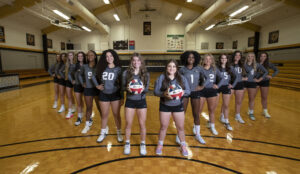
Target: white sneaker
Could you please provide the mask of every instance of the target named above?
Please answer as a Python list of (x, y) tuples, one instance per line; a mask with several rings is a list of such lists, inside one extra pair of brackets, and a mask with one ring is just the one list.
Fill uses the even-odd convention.
[(89, 121), (89, 126), (91, 127), (93, 124), (93, 119), (91, 117)]
[(196, 128), (194, 124), (193, 129), (193, 134), (196, 135)]
[(58, 108), (57, 107), (57, 102), (54, 102), (53, 106), (51, 107), (54, 109)]
[(181, 145), (180, 140), (178, 135), (176, 135), (176, 140), (175, 140), (177, 144), (179, 144), (180, 146), (180, 143)]
[(220, 118), (221, 123), (225, 123), (225, 120), (224, 115), (221, 115)]
[(245, 123), (241, 116), (240, 115), (236, 115), (235, 117), (235, 121), (236, 120), (240, 123), (244, 124)]
[(263, 111), (263, 115), (267, 118), (271, 118), (270, 113), (269, 115), (268, 111)]
[(214, 127), (211, 127), (210, 129), (213, 135), (218, 135), (218, 133)]
[(146, 144), (142, 143), (140, 145), (140, 155), (144, 155), (143, 156), (147, 154), (146, 148)]
[(206, 144), (205, 140), (202, 138), (200, 134), (196, 135), (195, 134), (195, 139), (202, 144)]
[[(121, 133), (121, 130), (117, 130), (117, 140), (119, 143), (123, 142), (123, 137)], [(107, 128), (108, 128), (108, 127), (107, 126)], [(108, 132), (107, 131), (107, 133), (108, 133)]]
[(106, 129), (104, 130), (101, 129), (101, 132), (97, 140), (98, 143), (101, 143), (105, 138), (107, 134), (106, 131)]
[(130, 143), (127, 142), (124, 147), (124, 153), (125, 155), (129, 155), (130, 153)]
[(66, 119), (69, 119), (73, 117), (73, 113), (69, 111), (67, 115), (66, 114)]
[(58, 113), (61, 113), (65, 111), (65, 107), (62, 105), (59, 110)]
[(81, 133), (84, 134), (86, 134), (90, 129), (89, 123), (88, 125), (87, 123)]
[(76, 123), (75, 121), (75, 126), (77, 126), (81, 124), (82, 120), (80, 117), (78, 117)]
[(227, 130), (233, 131), (233, 129), (229, 123), (225, 123), (224, 125)]

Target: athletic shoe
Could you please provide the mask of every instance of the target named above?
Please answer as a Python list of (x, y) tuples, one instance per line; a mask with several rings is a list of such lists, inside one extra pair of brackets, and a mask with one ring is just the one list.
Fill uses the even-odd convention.
[(254, 114), (249, 114), (249, 116), (251, 120), (255, 121), (255, 117)]
[(53, 106), (51, 107), (54, 109), (58, 108), (57, 107), (57, 102), (54, 102)]
[[(117, 140), (119, 143), (123, 142), (123, 137), (121, 133), (121, 130), (117, 130)], [(108, 133), (108, 132), (107, 130), (107, 135)], [(106, 128), (108, 129), (108, 127)]]
[(124, 148), (124, 153), (125, 155), (129, 155), (130, 153), (130, 143), (126, 142)]
[(146, 144), (142, 143), (140, 145), (140, 155), (144, 155), (143, 156), (147, 154), (146, 148)]
[(157, 145), (156, 152), (157, 155), (162, 155), (162, 153), (163, 145)]
[(180, 140), (178, 135), (176, 135), (176, 140), (175, 140), (177, 144), (181, 145), (180, 144)]
[(229, 130), (232, 131), (233, 129), (229, 123), (225, 123), (224, 125), (228, 131)]
[(225, 120), (224, 115), (221, 115), (220, 117), (220, 121), (221, 123), (225, 123)]
[(180, 148), (182, 155), (186, 157), (186, 156), (190, 155), (188, 153), (188, 151), (185, 144), (180, 146), (182, 147)]
[(236, 115), (235, 117), (235, 121), (236, 120), (240, 123), (244, 124), (245, 123), (241, 116), (240, 115)]
[(73, 117), (73, 113), (69, 111), (67, 115), (66, 114), (66, 119), (69, 119)]
[(202, 144), (206, 144), (205, 140), (204, 140), (200, 134), (199, 135), (195, 135), (195, 139)]
[(100, 143), (104, 140), (106, 136), (108, 131), (107, 130), (107, 126), (106, 129), (102, 130), (102, 128), (100, 134), (97, 140), (98, 143)]
[(61, 113), (65, 111), (65, 107), (62, 105), (59, 110), (58, 113)]
[(87, 123), (81, 133), (84, 134), (86, 134), (90, 129), (89, 123), (88, 125)]
[(214, 127), (211, 127), (210, 129), (213, 135), (218, 135), (218, 133)]
[(91, 117), (89, 121), (89, 126), (91, 127), (93, 124), (93, 119)]
[(263, 111), (263, 115), (267, 118), (271, 118), (270, 113), (269, 115), (268, 111)]
[(80, 117), (78, 117), (76, 123), (75, 121), (75, 126), (77, 126), (81, 124), (82, 120)]

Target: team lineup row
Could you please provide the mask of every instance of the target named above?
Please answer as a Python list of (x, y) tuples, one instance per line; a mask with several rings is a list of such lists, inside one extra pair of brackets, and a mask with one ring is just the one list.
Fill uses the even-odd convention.
[[(243, 60), (242, 52), (238, 51), (234, 52), (230, 59), (227, 55), (223, 54), (219, 56), (217, 64), (213, 55), (209, 54), (204, 55), (202, 59), (198, 52), (194, 51), (186, 51), (180, 57), (183, 67), (179, 69), (176, 60), (172, 59), (168, 61), (165, 67), (165, 71), (159, 76), (154, 85), (154, 94), (160, 98), (159, 108), (160, 122), (160, 130), (158, 143), (155, 154), (162, 155), (163, 143), (169, 123), (170, 117), (173, 116), (177, 131), (176, 141), (180, 146), (181, 152), (183, 156), (188, 156), (185, 140), (184, 126), (185, 114), (189, 100), (191, 103), (194, 122), (193, 131), (196, 140), (205, 145), (205, 141), (200, 134), (200, 120), (199, 116), (206, 100), (209, 113), (209, 120), (208, 125), (213, 135), (218, 135), (215, 125), (215, 110), (220, 97), (222, 93), (222, 103), (220, 120), (228, 130), (232, 131), (229, 121), (229, 105), (231, 94), (235, 93), (235, 119), (240, 123), (245, 123), (240, 114), (241, 105), (244, 95), (244, 91), (248, 90), (249, 108), (248, 114), (251, 120), (255, 120), (254, 111), (254, 100), (258, 89), (260, 89), (264, 116), (270, 118), (267, 108), (267, 101), (269, 86), (269, 80), (277, 74), (278, 70), (269, 60), (268, 53), (261, 53), (257, 63), (255, 53), (248, 53), (244, 61)], [(58, 112), (60, 113), (65, 111), (64, 101), (65, 92), (68, 99), (68, 112), (65, 118), (71, 118), (76, 110), (73, 94), (74, 90), (77, 107), (78, 117), (75, 123), (76, 127), (81, 124), (83, 117), (83, 103), (82, 99), (84, 95), (86, 110), (86, 123), (82, 133), (84, 134), (88, 132), (93, 124), (92, 115), (93, 99), (101, 116), (101, 130), (97, 142), (101, 143), (105, 138), (108, 132), (108, 127), (107, 125), (110, 107), (111, 107), (117, 129), (117, 138), (118, 142), (123, 142), (123, 137), (121, 131), (121, 125), (120, 108), (123, 104), (124, 92), (126, 92), (125, 113), (126, 126), (125, 129), (125, 139), (124, 154), (130, 154), (130, 138), (133, 119), (136, 112), (139, 121), (141, 138), (140, 155), (146, 155), (146, 118), (147, 112), (146, 93), (148, 92), (150, 77), (143, 58), (139, 53), (134, 53), (131, 58), (128, 68), (122, 73), (119, 55), (113, 50), (105, 50), (101, 55), (98, 63), (95, 51), (79, 52), (75, 56), (73, 52), (58, 54), (56, 58), (56, 63), (49, 68), (50, 75), (54, 77), (55, 100), (53, 108), (57, 108), (59, 97), (61, 106)], [(274, 73), (269, 76), (269, 69), (273, 69)]]

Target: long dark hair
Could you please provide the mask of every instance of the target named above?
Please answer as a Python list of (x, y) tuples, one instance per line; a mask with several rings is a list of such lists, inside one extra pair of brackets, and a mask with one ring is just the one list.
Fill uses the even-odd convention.
[(238, 54), (236, 53), (240, 53), (241, 57), (239, 61), (238, 62), (238, 66), (241, 68), (243, 68), (243, 61), (242, 63), (243, 56), (241, 51), (238, 50), (236, 51), (232, 54), (232, 60), (231, 60), (233, 67), (235, 63), (235, 56)]
[(132, 64), (133, 59), (134, 57), (138, 57), (141, 62), (141, 67), (140, 67), (138, 75), (140, 76), (141, 80), (145, 86), (148, 80), (147, 71), (147, 69), (145, 65), (144, 59), (141, 55), (140, 53), (133, 53), (132, 57), (131, 58), (130, 63), (127, 69), (126, 81), (129, 82), (133, 79), (134, 72), (135, 70)]
[(86, 54), (83, 52), (81, 51), (77, 53), (76, 56), (76, 63), (75, 70), (76, 72), (79, 68), (80, 70), (80, 61), (78, 59), (78, 55), (81, 54), (82, 54), (83, 58), (83, 64), (86, 64), (87, 62), (86, 58)]
[(267, 58), (265, 60), (262, 65), (266, 68), (264, 69), (267, 69), (268, 71), (269, 67), (269, 56), (267, 52), (261, 52), (259, 55), (259, 60), (258, 60), (260, 64), (260, 58), (262, 54), (265, 54)]
[(98, 60), (97, 59), (97, 55), (95, 51), (91, 50), (89, 50), (86, 55), (86, 60), (88, 65), (89, 63), (88, 56), (89, 52), (93, 54), (94, 54), (95, 58), (95, 65), (97, 65)]
[(108, 64), (107, 60), (106, 59), (106, 55), (109, 51), (111, 53), (114, 58), (114, 63), (116, 67), (121, 67), (120, 60), (118, 55), (114, 50), (110, 49), (103, 51), (101, 55), (100, 59), (97, 65), (97, 69), (96, 74), (97, 74), (97, 78), (101, 83), (102, 77), (102, 75), (106, 68), (107, 68)]
[[(60, 54), (58, 52), (56, 55), (56, 63), (59, 64), (62, 62), (62, 59)], [(60, 60), (57, 60), (58, 59)]]
[(228, 72), (226, 73), (230, 75), (231, 79), (231, 84), (235, 78), (235, 74), (231, 71), (231, 66), (230, 68), (231, 63), (230, 60), (226, 54), (221, 54), (218, 59), (218, 61), (217, 66), (220, 71), (222, 69), (222, 65), (221, 60), (222, 56), (226, 56), (227, 60), (226, 64), (225, 65), (225, 71)]
[(182, 54), (181, 54), (180, 58), (182, 65), (187, 66), (188, 64), (188, 59), (190, 54), (193, 54), (194, 56), (195, 61), (194, 62), (193, 67), (195, 67), (199, 64), (200, 60), (200, 54), (198, 52), (194, 51), (186, 51)]
[(178, 70), (179, 70), (178, 68), (178, 64), (176, 60), (174, 59), (172, 59), (168, 61), (165, 67), (164, 75), (165, 77), (162, 83), (161, 89), (159, 90), (164, 91), (166, 91), (168, 88), (170, 84), (171, 79), (169, 78), (167, 70), (168, 65), (173, 62), (176, 66), (176, 69), (175, 78), (178, 83), (182, 88), (183, 89), (185, 89), (185, 87), (183, 83), (183, 80)]

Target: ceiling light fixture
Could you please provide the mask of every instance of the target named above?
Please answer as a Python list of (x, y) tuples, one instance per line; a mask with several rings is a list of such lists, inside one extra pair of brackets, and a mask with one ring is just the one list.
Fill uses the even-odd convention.
[(65, 19), (68, 20), (71, 18), (69, 17), (63, 13), (57, 10), (53, 10), (53, 12)]
[(248, 8), (249, 8), (249, 6), (245, 6), (243, 7), (238, 10), (234, 12), (229, 15), (231, 17), (233, 17), (240, 13), (244, 11)]

